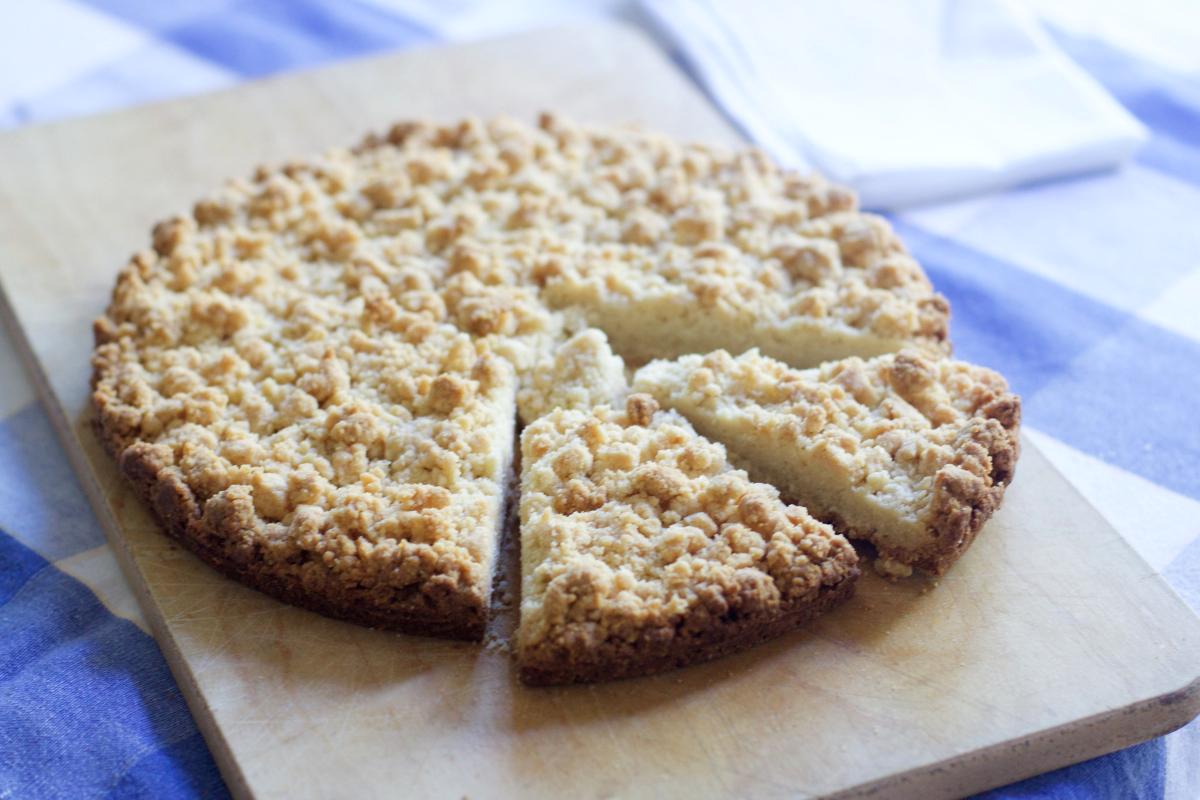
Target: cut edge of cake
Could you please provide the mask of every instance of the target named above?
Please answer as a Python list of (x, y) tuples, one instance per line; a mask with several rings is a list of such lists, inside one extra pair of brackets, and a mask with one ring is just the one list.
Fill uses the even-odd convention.
[[(754, 229), (713, 222), (705, 240), (686, 245), (666, 239), (639, 246), (627, 243), (624, 250), (577, 245), (552, 258), (532, 274), (549, 306), (582, 314), (590, 325), (607, 331), (614, 350), (635, 363), (721, 349), (737, 354), (755, 348), (798, 369), (853, 356), (870, 357), (914, 347), (933, 357), (948, 357), (953, 349), (948, 337), (949, 306), (882, 216), (856, 211), (852, 201), (849, 207), (830, 210), (784, 229), (757, 223)], [(769, 182), (772, 177), (747, 169), (723, 185), (732, 197), (740, 183)], [(759, 209), (717, 214), (715, 219), (768, 214)]]
[(803, 368), (853, 356), (872, 357), (915, 347), (934, 357), (949, 355), (951, 348), (948, 339), (935, 337), (907, 338), (888, 336), (806, 317), (795, 317), (776, 323), (750, 322), (698, 306), (692, 297), (666, 295), (647, 299), (618, 298), (608, 302), (564, 307), (583, 314), (591, 326), (606, 331), (613, 349), (633, 364), (722, 349), (738, 354), (754, 349), (790, 365)]

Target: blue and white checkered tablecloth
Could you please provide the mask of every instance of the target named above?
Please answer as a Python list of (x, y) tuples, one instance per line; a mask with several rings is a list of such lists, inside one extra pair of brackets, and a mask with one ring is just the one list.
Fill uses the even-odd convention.
[[(1027, 434), (1194, 607), (1200, 609), (1200, 245), (1200, 14), (1185, 0), (1132, 3), (1031, 0), (1050, 19), (1059, 44), (1152, 131), (1151, 140), (1125, 169), (895, 215), (895, 226), (954, 308), (953, 333), (957, 356), (1001, 370), (1024, 399)], [(7, 338), (0, 333), (0, 798), (225, 797), (228, 792), (146, 625)], [(590, 16), (643, 17), (621, 0), (580, 3), (404, 0), (0, 0), (0, 129), (225, 87), (247, 78), (386, 49), (472, 37)], [(981, 795), (987, 798), (1164, 798), (1194, 800), (1200, 796), (1200, 722), (1169, 736)]]

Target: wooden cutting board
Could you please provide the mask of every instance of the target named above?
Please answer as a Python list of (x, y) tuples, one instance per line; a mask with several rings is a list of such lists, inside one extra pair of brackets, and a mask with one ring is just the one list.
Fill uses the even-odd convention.
[(528, 690), (517, 683), (509, 655), (477, 645), (409, 637), (359, 628), (288, 607), (224, 579), (159, 533), (85, 427), (92, 320), (105, 306), (116, 273), (131, 253), (147, 245), (150, 227), (232, 176), (246, 174), (258, 163), (348, 143), (401, 117), (509, 113), (530, 120), (543, 108), (557, 108), (587, 122), (636, 120), (687, 138), (736, 141), (736, 134), (651, 43), (633, 30), (608, 25), (537, 33), (501, 41), (400, 54), (247, 85), (229, 92), (0, 135), (0, 273), (10, 322), (73, 462), (231, 789), (239, 798), (500, 797), (957, 797), (1118, 749), (1174, 729), (1200, 712), (1200, 620), (1028, 443), (1005, 505), (964, 559), (939, 581), (919, 578), (892, 584), (865, 573), (854, 601), (804, 629), (745, 653), (667, 675), (592, 687)]

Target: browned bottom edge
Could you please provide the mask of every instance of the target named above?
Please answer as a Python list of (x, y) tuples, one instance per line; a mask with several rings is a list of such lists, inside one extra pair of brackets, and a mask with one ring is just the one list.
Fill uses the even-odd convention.
[(781, 635), (830, 610), (853, 596), (858, 572), (857, 568), (839, 583), (822, 589), (817, 598), (782, 612), (779, 616), (765, 619), (753, 617), (727, 623), (694, 638), (676, 637), (666, 651), (644, 654), (632, 653), (619, 658), (601, 657), (586, 662), (560, 663), (530, 661), (520, 665), (520, 680), (528, 686), (539, 686), (612, 681), (664, 672), (722, 657)]
[[(305, 589), (295, 581), (283, 579), (254, 562), (244, 564), (236, 562), (220, 549), (209, 547), (188, 531), (185, 516), (174, 509), (163, 512), (156, 501), (157, 483), (150, 480), (135, 480), (122, 469), (123, 477), (161, 529), (209, 566), (237, 582), (286, 604), (317, 613), (323, 616), (364, 626), (406, 634), (469, 641), (482, 641), (487, 626), (489, 585), (479, 608), (462, 605), (451, 614), (441, 613), (424, 605), (420, 587), (416, 586), (399, 601), (382, 606), (354, 596), (365, 587), (345, 586), (350, 595), (346, 602), (334, 602)], [(121, 458), (101, 434), (100, 439), (109, 455), (120, 465)]]

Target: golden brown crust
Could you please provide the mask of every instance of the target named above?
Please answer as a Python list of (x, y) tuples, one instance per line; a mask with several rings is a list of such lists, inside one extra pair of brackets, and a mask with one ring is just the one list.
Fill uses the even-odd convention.
[[(973, 400), (954, 442), (953, 463), (941, 467), (934, 476), (928, 524), (935, 540), (933, 546), (915, 551), (877, 545), (880, 557), (939, 576), (967, 550), (985, 524), (1002, 504), (1006, 488), (1012, 482), (1019, 453), (1020, 398), (1009, 392), (990, 387)], [(916, 398), (938, 380), (932, 364), (914, 354), (902, 352), (894, 358), (890, 380), (900, 396)]]
[[(501, 294), (452, 283), (442, 296), (421, 288), (430, 280), (405, 265), (370, 264), (352, 245), (339, 255), (264, 233), (249, 220), (280, 185), (267, 178), (261, 193), (199, 204), (195, 219), (179, 218), (155, 227), (154, 250), (137, 255), (120, 275), (108, 313), (96, 323), (92, 401), (98, 437), (165, 529), (213, 566), (284, 601), (333, 616), (396, 630), (479, 639), (483, 631), (514, 430), (516, 377), (494, 336), (471, 337), (437, 320), (444, 307), (460, 310), (476, 301), (475, 317), (512, 315)], [(291, 224), (318, 241), (339, 241), (341, 218), (326, 206), (307, 208), (299, 194), (274, 210), (303, 209)]]

